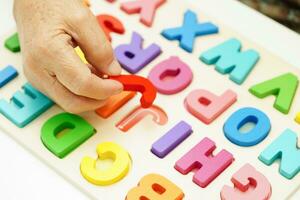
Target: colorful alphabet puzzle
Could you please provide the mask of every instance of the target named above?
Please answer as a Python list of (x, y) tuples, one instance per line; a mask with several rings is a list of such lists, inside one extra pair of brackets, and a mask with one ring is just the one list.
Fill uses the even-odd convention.
[[(222, 24), (222, 19), (215, 19), (200, 11), (193, 1), (171, 0), (130, 0), (126, 1), (110, 0), (90, 1), (90, 8), (97, 17), (99, 24), (112, 44), (116, 57), (124, 69), (123, 75), (107, 77), (123, 83), (125, 91), (108, 99), (107, 104), (96, 110), (78, 115), (66, 113), (50, 99), (28, 83), (22, 71), (21, 49), (17, 33), (13, 31), (1, 40), (0, 58), (0, 128), (93, 199), (110, 200), (179, 200), (184, 199), (193, 200), (200, 199), (247, 200), (288, 199), (300, 186), (300, 152), (299, 148), (300, 120), (300, 92), (298, 85), (300, 74), (299, 66), (292, 66), (236, 32)], [(84, 63), (89, 63), (79, 47), (74, 50)]]

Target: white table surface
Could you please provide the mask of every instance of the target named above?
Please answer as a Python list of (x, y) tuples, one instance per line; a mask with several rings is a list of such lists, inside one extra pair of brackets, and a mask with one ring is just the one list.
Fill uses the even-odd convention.
[[(10, 138), (0, 131), (0, 154), (1, 158), (0, 171), (0, 199), (55, 199), (88, 199), (84, 195), (40, 161), (33, 156)], [(230, 26), (234, 26), (237, 31), (242, 31), (246, 37), (250, 37), (255, 42), (265, 47), (270, 51), (277, 55), (281, 55), (285, 60), (295, 66), (300, 66), (300, 36), (267, 18), (241, 5), (233, 0), (193, 0), (199, 5), (207, 10), (212, 10), (211, 16), (215, 17), (222, 16), (223, 22)], [(0, 36), (15, 27), (15, 25), (12, 14), (12, 0), (0, 0)], [(300, 199), (300, 191), (291, 198), (294, 199)], [(211, 7), (212, 3), (216, 5), (218, 1), (218, 7)], [(251, 24), (255, 24), (255, 30), (251, 28)]]

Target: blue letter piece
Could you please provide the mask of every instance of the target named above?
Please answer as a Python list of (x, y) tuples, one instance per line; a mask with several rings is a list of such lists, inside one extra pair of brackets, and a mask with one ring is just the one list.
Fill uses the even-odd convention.
[(203, 53), (200, 58), (205, 64), (209, 65), (216, 64), (216, 69), (219, 73), (224, 74), (230, 73), (230, 79), (234, 82), (238, 84), (242, 84), (245, 80), (256, 64), (259, 59), (259, 54), (254, 50), (248, 50), (244, 52), (240, 52), (241, 50), (241, 44), (239, 40), (235, 39), (230, 39), (219, 45)]
[(2, 70), (0, 70), (0, 88), (7, 84), (10, 81), (15, 78), (18, 74), (18, 73), (15, 68), (11, 66), (8, 66), (6, 67)]
[[(271, 128), (271, 124), (269, 119), (268, 116), (258, 109), (247, 107), (248, 108), (243, 108), (233, 113), (225, 123), (223, 129), (225, 135), (227, 139), (228, 139), (233, 143), (240, 146), (253, 146), (259, 143), (265, 139), (269, 133)], [(252, 129), (245, 133), (242, 133), (239, 129), (248, 123), (254, 123), (255, 125)]]
[(189, 10), (185, 13), (184, 18), (184, 23), (182, 27), (172, 28), (164, 30), (161, 34), (166, 38), (169, 40), (180, 40), (180, 47), (188, 52), (192, 52), (194, 47), (194, 42), (196, 37), (206, 35), (218, 33), (218, 27), (213, 24), (208, 22), (206, 23), (198, 23), (197, 15), (193, 12)]
[(292, 179), (300, 170), (300, 152), (298, 147), (297, 149), (297, 134), (291, 130), (287, 129), (260, 154), (259, 159), (261, 161), (266, 165), (270, 165), (276, 161), (277, 159), (281, 159), (280, 167), (279, 171), (281, 175), (288, 179)]
[(11, 102), (8, 102), (2, 99), (0, 101), (0, 113), (1, 113), (16, 125), (21, 128), (25, 126), (44, 112), (53, 105), (53, 102), (47, 97), (34, 88), (28, 83), (27, 83), (23, 86), (24, 92), (24, 93), (20, 91), (17, 91), (13, 96), (10, 101)]

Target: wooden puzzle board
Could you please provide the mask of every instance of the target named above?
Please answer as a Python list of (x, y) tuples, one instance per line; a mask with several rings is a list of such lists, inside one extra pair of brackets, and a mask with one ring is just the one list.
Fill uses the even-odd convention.
[[(221, 189), (225, 184), (232, 185), (230, 181), (232, 175), (242, 167), (245, 163), (249, 163), (266, 176), (272, 185), (272, 199), (286, 199), (298, 188), (300, 181), (300, 175), (296, 175), (292, 180), (288, 180), (278, 173), (278, 162), (268, 167), (257, 159), (258, 155), (287, 128), (298, 131), (299, 125), (293, 120), (300, 108), (299, 88), (289, 115), (284, 115), (273, 108), (274, 98), (259, 99), (249, 93), (248, 88), (256, 84), (287, 72), (291, 72), (300, 77), (300, 71), (294, 66), (289, 65), (279, 58), (272, 55), (261, 47), (254, 44), (250, 40), (222, 25), (222, 19), (214, 19), (196, 9), (192, 4), (178, 0), (170, 0), (158, 10), (152, 29), (139, 23), (138, 15), (128, 15), (119, 9), (119, 2), (112, 4), (102, 1), (92, 1), (92, 9), (95, 14), (111, 14), (122, 21), (127, 31), (124, 35), (113, 35), (113, 46), (129, 43), (133, 30), (139, 33), (144, 37), (145, 45), (155, 42), (161, 46), (163, 52), (160, 56), (143, 69), (139, 74), (147, 77), (150, 71), (155, 65), (171, 56), (178, 56), (189, 65), (193, 72), (195, 78), (190, 86), (178, 94), (168, 96), (159, 94), (154, 104), (162, 107), (168, 115), (170, 121), (164, 126), (157, 125), (149, 118), (145, 119), (125, 134), (116, 128), (115, 124), (139, 104), (139, 96), (137, 96), (108, 119), (102, 119), (93, 112), (85, 113), (81, 116), (97, 129), (97, 133), (63, 159), (59, 159), (46, 149), (40, 139), (40, 129), (45, 121), (56, 114), (63, 112), (58, 106), (54, 106), (24, 128), (20, 129), (0, 114), (0, 127), (8, 134), (21, 144), (92, 198), (107, 200), (124, 199), (128, 191), (137, 184), (142, 177), (150, 173), (157, 173), (164, 176), (179, 186), (185, 192), (185, 199), (196, 199), (200, 196), (205, 199), (219, 199)], [(182, 175), (174, 169), (174, 163), (205, 137), (214, 140), (217, 146), (216, 153), (225, 148), (234, 155), (235, 161), (206, 188), (201, 188), (192, 182), (193, 173)], [(82, 176), (79, 168), (81, 160), (84, 156), (97, 157), (96, 148), (98, 144), (107, 141), (113, 141), (122, 146), (130, 153), (132, 160), (132, 166), (129, 173), (124, 179), (113, 185), (105, 187), (101, 186), (96, 186), (86, 181)], [(227, 75), (222, 75), (215, 71), (214, 67), (202, 63), (198, 58), (201, 53), (220, 43), (232, 37), (239, 39), (242, 43), (243, 49), (253, 48), (260, 53), (260, 60), (243, 85), (239, 86), (229, 80)], [(251, 147), (239, 147), (226, 139), (223, 132), (223, 125), (230, 115), (240, 108), (249, 106), (260, 109), (268, 115), (271, 121), (272, 128), (267, 138), (258, 145)], [(238, 94), (238, 101), (210, 125), (206, 125), (188, 113), (183, 105), (185, 97), (194, 89), (205, 89), (217, 94), (222, 94), (226, 89), (231, 89)], [(184, 12), (188, 9), (196, 12), (200, 21), (210, 21), (219, 26), (220, 34), (201, 37), (197, 40), (195, 48), (191, 55), (179, 48), (177, 42), (171, 42), (162, 37), (160, 33), (164, 28), (181, 26)], [(182, 119), (192, 125), (194, 133), (164, 159), (159, 159), (150, 152), (151, 145)], [(21, 55), (12, 53), (0, 46), (0, 66), (12, 65), (18, 69), (20, 75), (1, 89), (0, 98), (9, 99), (26, 81), (22, 70)], [(4, 43), (5, 37), (0, 39), (0, 44)]]

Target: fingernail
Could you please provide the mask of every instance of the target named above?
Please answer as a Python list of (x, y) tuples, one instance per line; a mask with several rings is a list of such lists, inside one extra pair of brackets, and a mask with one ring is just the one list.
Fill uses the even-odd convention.
[(111, 76), (112, 75), (117, 75), (121, 74), (122, 69), (118, 61), (115, 59), (116, 60), (112, 60), (114, 61), (109, 65), (108, 70)]

